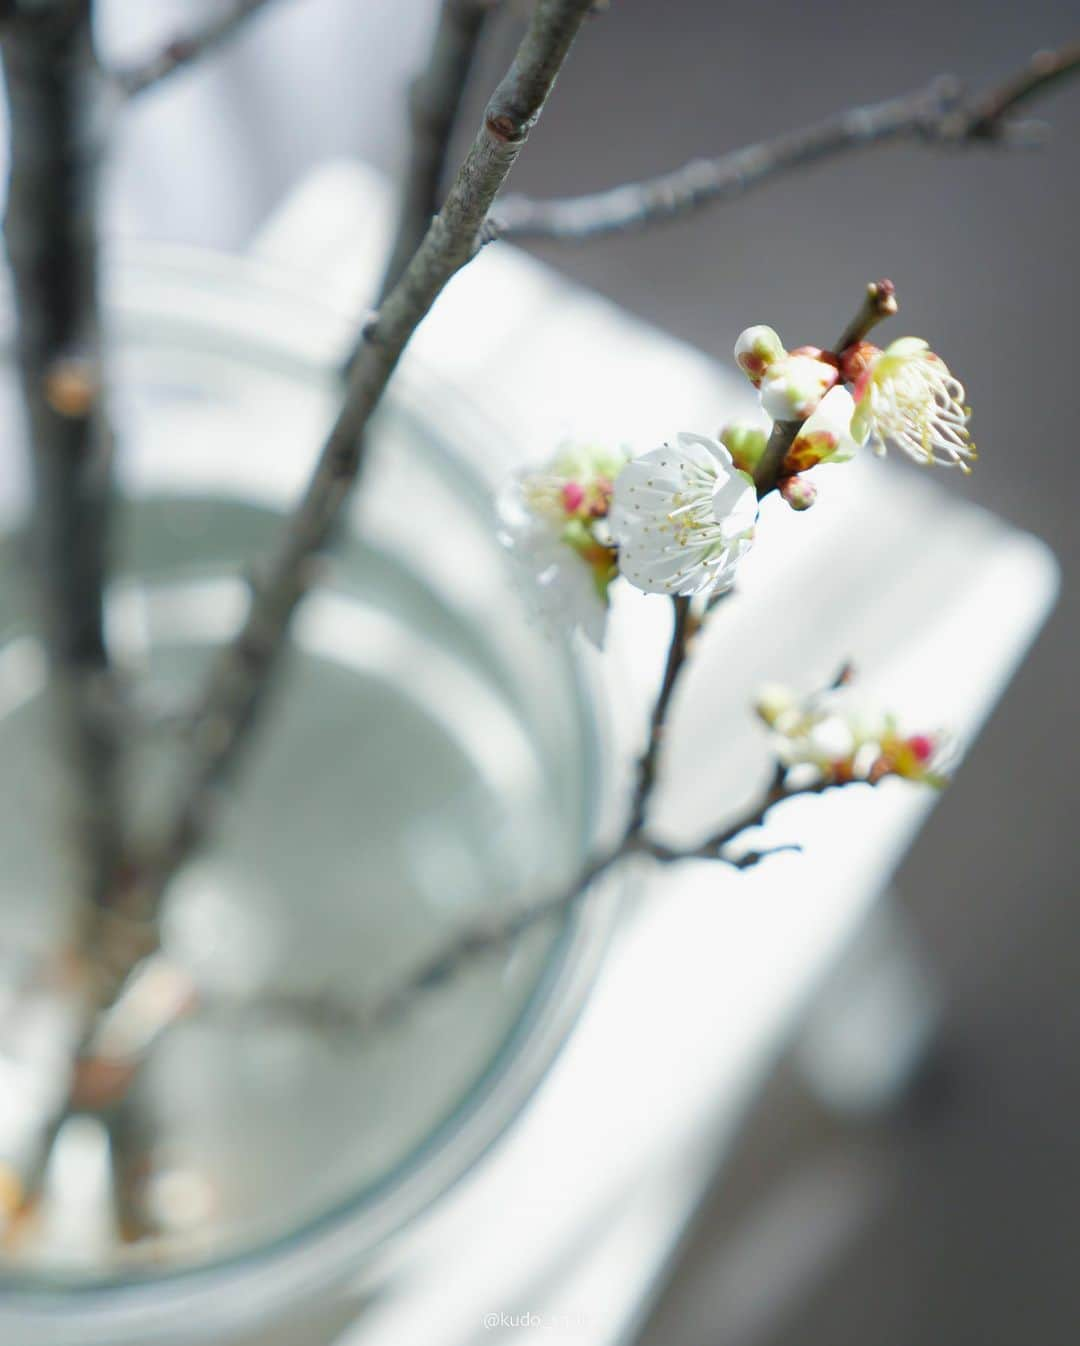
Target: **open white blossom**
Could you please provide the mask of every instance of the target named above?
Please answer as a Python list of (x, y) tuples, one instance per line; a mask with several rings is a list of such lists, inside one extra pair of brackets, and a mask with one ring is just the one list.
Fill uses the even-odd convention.
[(626, 462), (624, 454), (600, 446), (565, 446), (547, 464), (514, 477), (501, 492), (497, 504), (500, 540), (511, 550), (527, 577), (528, 598), (551, 625), (565, 629), (580, 627), (593, 644), (601, 645), (605, 634), (608, 586), (616, 571), (607, 518), (614, 480)]
[(738, 562), (751, 545), (757, 514), (757, 497), (751, 477), (735, 468), (730, 454), (720, 443), (706, 436), (680, 432), (672, 443), (650, 451), (628, 463), (616, 480), (610, 523), (613, 538), (619, 548), (619, 572), (642, 591), (682, 595), (722, 592), (733, 585)]
[(917, 461), (927, 464), (957, 465), (964, 472), (970, 472), (969, 463), (977, 458), (967, 427), (971, 411), (964, 405), (965, 389), (923, 339), (908, 337), (895, 340), (876, 358), (855, 385), (856, 407), (851, 429), (858, 443), (869, 442), (880, 455), (889, 447), (901, 450)]
[(516, 478), (500, 495), (498, 503), (499, 537), (521, 566), (527, 585), (527, 598), (551, 628), (568, 630), (578, 626), (594, 645), (602, 646), (606, 628), (607, 603), (596, 582), (593, 568), (582, 555), (564, 542), (550, 520), (529, 509), (521, 480)]

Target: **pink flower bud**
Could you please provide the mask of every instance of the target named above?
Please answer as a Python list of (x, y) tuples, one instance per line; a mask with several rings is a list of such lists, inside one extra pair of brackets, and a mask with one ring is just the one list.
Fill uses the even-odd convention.
[(799, 512), (809, 509), (816, 500), (817, 490), (814, 484), (806, 478), (794, 474), (781, 480), (778, 487), (780, 495), (793, 510)]
[(755, 387), (759, 387), (770, 367), (785, 356), (786, 352), (778, 335), (772, 328), (764, 325), (757, 325), (746, 329), (740, 334), (734, 350), (735, 361)]
[(918, 734), (907, 739), (907, 746), (919, 762), (925, 764), (933, 756), (935, 749), (934, 741), (930, 736), (923, 734)]

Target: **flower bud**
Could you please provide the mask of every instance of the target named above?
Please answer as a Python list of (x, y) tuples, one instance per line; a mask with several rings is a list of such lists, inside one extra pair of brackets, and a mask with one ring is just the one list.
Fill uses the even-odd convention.
[(855, 343), (844, 351), (840, 360), (841, 375), (846, 383), (857, 384), (868, 372), (881, 354), (881, 350), (871, 342), (863, 340)]
[(789, 713), (797, 704), (796, 697), (790, 688), (780, 684), (766, 684), (760, 689), (754, 704), (754, 711), (764, 723), (770, 727), (775, 727), (780, 719)]
[(764, 325), (757, 325), (745, 329), (740, 335), (734, 349), (735, 361), (756, 388), (760, 386), (767, 372), (774, 363), (785, 357), (786, 352), (778, 335), (772, 328)]
[(785, 458), (782, 471), (786, 476), (804, 472), (821, 463), (846, 461), (854, 456), (857, 446), (851, 432), (851, 424), (855, 406), (852, 396), (845, 388), (837, 386), (828, 392), (815, 410), (802, 425)]
[(725, 426), (720, 430), (718, 438), (731, 455), (734, 465), (740, 470), (752, 475), (755, 470), (768, 442), (768, 432), (756, 424), (746, 421), (738, 421)]
[(777, 421), (803, 421), (814, 412), (824, 396), (839, 380), (839, 372), (834, 365), (807, 355), (792, 355), (772, 363), (761, 383), (761, 404), (766, 413)]
[(817, 492), (816, 486), (806, 478), (794, 474), (781, 480), (778, 487), (780, 495), (792, 509), (799, 512), (809, 509), (815, 503)]

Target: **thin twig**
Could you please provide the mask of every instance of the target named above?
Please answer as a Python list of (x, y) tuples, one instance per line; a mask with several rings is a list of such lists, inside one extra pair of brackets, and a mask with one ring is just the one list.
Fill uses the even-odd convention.
[(106, 77), (127, 97), (134, 97), (157, 85), (236, 35), (249, 20), (268, 7), (270, 0), (228, 0), (221, 12), (211, 18), (200, 28), (170, 41), (158, 52), (144, 60), (106, 72)]
[(1043, 94), (1080, 68), (1080, 40), (1057, 49), (1037, 52), (1025, 68), (969, 103), (965, 111), (967, 120), (957, 128), (961, 138), (998, 139), (1009, 132), (1009, 116), (1015, 109), (1032, 98)]
[(194, 1012), (228, 1013), (295, 1024), (324, 1035), (359, 1039), (401, 1021), (414, 1007), (419, 998), (445, 985), (480, 957), (507, 951), (524, 933), (549, 920), (567, 915), (591, 893), (597, 880), (629, 856), (642, 853), (666, 865), (687, 860), (707, 859), (743, 871), (778, 853), (801, 849), (788, 843), (729, 857), (722, 852), (745, 831), (761, 825), (774, 805), (803, 794), (820, 794), (834, 785), (831, 781), (784, 789), (786, 769), (779, 763), (764, 795), (741, 816), (700, 843), (686, 848), (671, 847), (642, 834), (626, 832), (617, 844), (590, 862), (570, 885), (515, 911), (481, 918), (457, 931), (446, 944), (386, 991), (365, 1002), (345, 999), (337, 992), (262, 991), (252, 998), (207, 1001), (194, 1006)]
[(94, 198), (98, 155), (91, 104), (90, 0), (56, 1), (7, 19), (2, 29), (2, 52), (11, 127), (11, 168), (3, 232), (15, 290), (17, 361), (26, 416), (34, 484), (30, 545), (65, 754), (69, 767), (88, 940), (91, 944), (97, 915), (110, 899), (119, 850), (117, 698), (104, 635), (104, 603), (111, 491), (111, 445), (101, 400), (100, 343)]
[(675, 219), (709, 204), (732, 200), (788, 171), (803, 168), (848, 152), (891, 141), (912, 140), (941, 145), (1021, 142), (1025, 130), (1010, 119), (1014, 109), (1080, 69), (1080, 44), (1072, 44), (1056, 53), (1041, 53), (1021, 72), (976, 98), (964, 99), (959, 81), (952, 77), (941, 77), (919, 90), (874, 104), (848, 109), (813, 124), (711, 159), (700, 159), (657, 177), (575, 197), (545, 200), (514, 196), (498, 202), (484, 233), (484, 242), (499, 238), (582, 242)]
[(790, 843), (760, 851), (752, 851), (739, 858), (724, 856), (724, 850), (746, 832), (763, 824), (774, 807), (795, 797), (822, 794), (831, 789), (840, 789), (849, 785), (874, 783), (860, 777), (833, 779), (825, 777), (807, 784), (788, 788), (786, 784), (787, 768), (778, 761), (768, 787), (762, 797), (734, 820), (712, 833), (699, 843), (689, 847), (672, 847), (646, 838), (640, 848), (664, 864), (694, 859), (718, 860), (741, 869), (757, 863), (764, 857), (782, 851), (798, 851), (802, 847)]
[(889, 280), (884, 278), (868, 284), (861, 306), (832, 349), (839, 356), (849, 347), (863, 340), (876, 325), (898, 313), (899, 307), (895, 292), (895, 285)]
[(419, 246), (437, 210), (446, 167), (449, 144), (485, 25), (495, 7), (494, 0), (442, 0), (427, 65), (410, 87), (411, 156), (401, 197), (395, 240), (379, 292), (380, 303), (400, 279)]
[(694, 616), (689, 597), (672, 597), (673, 615), (673, 628), (660, 690), (652, 714), (646, 748), (638, 763), (637, 776), (627, 829), (629, 837), (639, 833), (644, 824), (649, 800), (655, 786), (657, 769), (671, 701), (689, 652), (698, 624)]

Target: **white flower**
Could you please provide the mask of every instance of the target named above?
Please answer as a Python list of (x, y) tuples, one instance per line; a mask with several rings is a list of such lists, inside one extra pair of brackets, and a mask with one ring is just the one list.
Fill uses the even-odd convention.
[(765, 374), (760, 386), (761, 404), (766, 413), (776, 421), (804, 420), (814, 412), (825, 395), (836, 384), (840, 373), (835, 366), (810, 354), (795, 352), (773, 362)]
[(754, 708), (772, 732), (776, 756), (786, 768), (799, 771), (811, 769), (819, 779), (835, 784), (862, 780), (874, 785), (890, 775), (939, 788), (946, 784), (949, 765), (955, 757), (954, 741), (946, 732), (914, 733), (902, 732), (894, 716), (855, 701), (846, 687), (832, 688), (801, 699), (785, 686), (769, 685), (761, 689)]
[(853, 398), (846, 388), (834, 387), (824, 397), (816, 409), (801, 426), (784, 461), (784, 474), (801, 473), (821, 463), (847, 461), (857, 452), (857, 444), (851, 433), (851, 424), (855, 407)]
[(851, 430), (858, 443), (870, 442), (878, 453), (884, 453), (887, 447), (895, 448), (926, 464), (956, 465), (965, 473), (977, 456), (966, 426), (971, 412), (964, 404), (964, 386), (952, 376), (944, 362), (920, 338), (899, 338), (881, 353), (855, 385), (856, 408)]
[(529, 596), (544, 617), (556, 625), (568, 628), (579, 626), (598, 647), (602, 642), (606, 624), (608, 585), (617, 572), (607, 521), (614, 480), (625, 464), (625, 455), (600, 446), (566, 446), (539, 470), (520, 473), (501, 491), (497, 504), (501, 541), (511, 550), (529, 578)]
[(712, 438), (680, 432), (673, 443), (648, 452), (628, 464), (616, 480), (610, 523), (614, 540), (619, 548), (619, 572), (637, 587), (649, 592), (686, 595), (724, 591), (734, 583), (736, 566), (751, 544), (757, 513), (757, 495), (750, 477), (736, 469), (727, 450)]
[(589, 640), (598, 647), (602, 645), (606, 628), (607, 610), (606, 592), (598, 585), (594, 566), (577, 550), (563, 540), (552, 519), (529, 507), (525, 479), (518, 477), (508, 484), (498, 497), (499, 539), (512, 553), (527, 578), (527, 597), (544, 620), (557, 629), (580, 627)]

